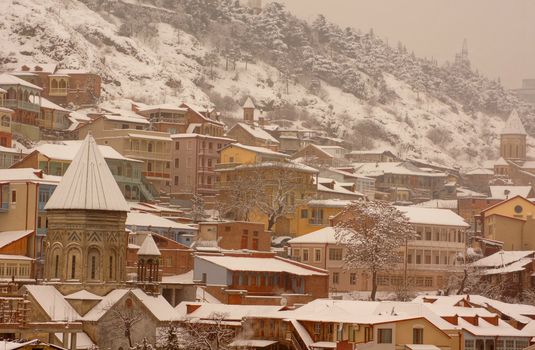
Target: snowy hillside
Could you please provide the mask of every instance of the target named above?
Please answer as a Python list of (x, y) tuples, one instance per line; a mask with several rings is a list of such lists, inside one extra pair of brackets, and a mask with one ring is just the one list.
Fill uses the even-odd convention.
[[(211, 102), (207, 93), (229, 98), (239, 103), (249, 94), (261, 105), (275, 107), (271, 115), (277, 115), (277, 106), (292, 105), (308, 112), (295, 122), (310, 127), (322, 127), (334, 136), (343, 137), (360, 147), (369, 148), (387, 147), (406, 156), (468, 167), (497, 157), (498, 135), (504, 118), (479, 112), (464, 113), (461, 105), (452, 100), (440, 101), (423, 90), (416, 91), (412, 86), (389, 73), (381, 72), (381, 81), (386, 86), (375, 88), (366, 72), (358, 72), (359, 79), (364, 79), (368, 95), (374, 95), (374, 89), (384, 88), (392, 97), (382, 104), (371, 98), (362, 98), (320, 79), (318, 91), (311, 91), (310, 80), (290, 78), (272, 65), (258, 59), (233, 62), (227, 71), (228, 56), (217, 57), (209, 68), (206, 57), (214, 50), (214, 45), (200, 40), (186, 31), (186, 27), (182, 25), (183, 14), (133, 0), (109, 3), (105, 0), (86, 0), (93, 10), (79, 0), (9, 0), (0, 2), (0, 8), (4, 21), (0, 25), (0, 36), (8, 40), (0, 42), (0, 70), (14, 69), (27, 62), (57, 62), (66, 68), (81, 68), (97, 72), (103, 76), (104, 104), (128, 107), (127, 100), (136, 100), (148, 103), (165, 103), (186, 101), (205, 108)], [(143, 23), (125, 21), (127, 17), (117, 15), (122, 11), (129, 11), (137, 18), (143, 18)], [(235, 104), (224, 113), (241, 116)], [(532, 148), (535, 143), (530, 139)]]

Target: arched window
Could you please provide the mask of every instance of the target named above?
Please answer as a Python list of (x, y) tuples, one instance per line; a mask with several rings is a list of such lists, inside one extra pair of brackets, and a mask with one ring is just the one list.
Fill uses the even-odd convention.
[(71, 268), (71, 279), (75, 279), (76, 275), (76, 255), (72, 255)]
[(59, 255), (55, 255), (54, 273), (54, 278), (59, 278)]
[(66, 81), (63, 79), (61, 79), (59, 83), (59, 88), (64, 89), (66, 88)]
[(147, 151), (149, 152), (153, 152), (153, 145), (150, 141), (147, 146)]
[(56, 79), (52, 79), (51, 84), (51, 88), (56, 89), (58, 88), (58, 83)]
[(87, 278), (90, 280), (101, 280), (100, 265), (100, 252), (97, 248), (93, 247), (89, 249), (87, 261), (89, 262), (89, 269)]
[(109, 279), (112, 280), (113, 280), (113, 256), (110, 256), (109, 259)]
[(520, 157), (519, 156), (519, 147), (517, 144), (516, 146), (515, 149), (516, 147), (515, 153), (516, 151), (516, 158)]

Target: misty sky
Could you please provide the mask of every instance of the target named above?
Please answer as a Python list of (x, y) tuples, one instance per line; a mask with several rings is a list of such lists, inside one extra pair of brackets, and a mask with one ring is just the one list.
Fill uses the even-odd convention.
[(413, 50), (418, 56), (435, 57), (441, 62), (453, 59), (455, 53), (460, 51), (464, 37), (468, 40), (469, 55), (473, 66), (487, 76), (493, 78), (500, 77), (507, 88), (519, 87), (523, 78), (535, 78), (535, 0), (277, 0), (286, 4), (287, 8), (300, 17), (311, 20), (319, 13), (323, 13), (326, 17), (342, 26), (351, 26), (367, 32), (371, 26), (382, 39), (387, 38), (391, 46), (396, 46), (399, 39), (404, 43), (409, 51)]

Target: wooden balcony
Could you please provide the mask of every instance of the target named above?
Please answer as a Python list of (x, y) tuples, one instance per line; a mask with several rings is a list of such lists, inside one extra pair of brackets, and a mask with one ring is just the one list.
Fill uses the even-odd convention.
[(49, 96), (67, 96), (68, 92), (68, 89), (66, 88), (50, 88), (49, 92)]
[(6, 99), (5, 101), (5, 105), (7, 108), (16, 109), (22, 109), (28, 111), (39, 113), (40, 111), (40, 107), (38, 104), (34, 104), (32, 103), (14, 99)]

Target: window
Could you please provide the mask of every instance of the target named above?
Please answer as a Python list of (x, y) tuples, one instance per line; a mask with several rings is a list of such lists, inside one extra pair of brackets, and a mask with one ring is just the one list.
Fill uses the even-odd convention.
[(109, 279), (112, 279), (113, 277), (113, 258), (111, 255), (109, 258)]
[(71, 279), (74, 279), (76, 275), (76, 256), (74, 255), (72, 256), (71, 269)]
[(13, 190), (11, 193), (11, 201), (12, 203), (16, 203), (17, 199), (17, 194), (16, 190)]
[(179, 150), (180, 148), (180, 142), (178, 141), (176, 142), (175, 143), (175, 150)]
[(423, 333), (424, 329), (422, 328), (413, 328), (413, 344), (423, 344)]
[(319, 249), (314, 249), (314, 261), (317, 262), (321, 261), (321, 250)]
[(180, 177), (176, 176), (174, 178), (174, 184), (175, 186), (179, 184), (179, 178)]
[(175, 168), (179, 168), (179, 159), (177, 158), (175, 158), (174, 162), (174, 166)]
[(425, 230), (425, 240), (426, 240), (430, 241), (431, 239), (432, 231), (431, 227), (427, 227), (426, 225)]
[(97, 257), (93, 256), (91, 258), (91, 279), (95, 279), (96, 275), (96, 258)]
[(252, 241), (252, 249), (254, 250), (258, 250), (259, 240), (257, 238), (253, 238)]
[(389, 285), (390, 281), (390, 278), (387, 276), (377, 276), (377, 281), (378, 285), (382, 286), (386, 286)]
[(369, 342), (369, 341), (373, 340), (373, 328), (369, 327), (366, 327), (364, 331), (365, 338), (365, 342)]
[(212, 167), (212, 159), (208, 159), (207, 161), (207, 165), (208, 167)]
[(521, 214), (523, 210), (522, 206), (518, 205), (514, 207), (514, 209), (515, 213), (520, 214)]
[(301, 218), (304, 219), (308, 218), (308, 210), (306, 209), (302, 209), (301, 212)]
[(297, 260), (300, 260), (300, 249), (292, 249), (294, 259), (295, 258), (297, 258)]
[(342, 260), (342, 249), (340, 248), (329, 248), (329, 260), (338, 261)]
[(153, 145), (152, 143), (148, 143), (147, 147), (147, 151), (149, 152), (153, 152)]
[(129, 129), (129, 125), (127, 124), (122, 124), (121, 127), (121, 129)]
[(248, 241), (248, 236), (244, 235), (241, 238), (241, 247), (239, 248), (243, 249), (247, 249)]
[(350, 285), (356, 285), (357, 279), (357, 277), (356, 273), (350, 273)]
[(58, 278), (59, 274), (59, 255), (56, 255), (55, 258), (55, 264), (54, 277), (57, 278)]
[(425, 277), (424, 284), (425, 287), (432, 287), (433, 285), (433, 277)]
[(337, 272), (333, 272), (332, 279), (333, 284), (338, 284), (339, 282), (339, 273)]
[(321, 323), (317, 322), (316, 324), (315, 322), (314, 329), (315, 334), (318, 334), (319, 335), (321, 331)]
[(378, 329), (378, 334), (377, 332), (378, 337), (377, 342), (380, 344), (391, 344), (392, 342), (392, 329)]
[(308, 262), (309, 260), (309, 249), (303, 249), (303, 260), (301, 261), (305, 261)]

